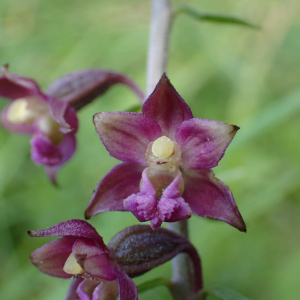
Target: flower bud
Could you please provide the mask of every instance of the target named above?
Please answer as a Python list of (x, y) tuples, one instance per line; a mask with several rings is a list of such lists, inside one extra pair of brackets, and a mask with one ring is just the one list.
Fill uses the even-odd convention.
[(108, 245), (109, 248), (114, 255), (115, 260), (130, 277), (135, 277), (141, 275), (150, 270), (170, 260), (180, 253), (187, 253), (190, 257), (194, 267), (195, 291), (199, 291), (202, 287), (201, 265), (199, 257), (196, 250), (188, 240), (181, 236), (171, 231), (164, 228), (159, 228), (153, 231), (150, 226), (144, 225), (136, 225), (134, 226), (128, 227), (116, 234), (111, 240)]

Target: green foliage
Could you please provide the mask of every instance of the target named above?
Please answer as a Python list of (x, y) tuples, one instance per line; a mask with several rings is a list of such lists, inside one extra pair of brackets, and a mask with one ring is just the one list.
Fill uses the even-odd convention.
[[(300, 244), (299, 234), (300, 222), (300, 164), (299, 147), (300, 121), (299, 117), (300, 85), (299, 1), (237, 0), (187, 0), (188, 4), (200, 10), (240, 16), (255, 23), (263, 25), (261, 30), (249, 30), (242, 26), (217, 26), (204, 22), (199, 26), (188, 18), (177, 18), (172, 30), (169, 61), (167, 74), (178, 91), (191, 107), (195, 117), (213, 119), (239, 125), (241, 128), (214, 173), (231, 188), (249, 230), (245, 235), (224, 223), (194, 216), (190, 219), (191, 239), (202, 256), (205, 287), (222, 286), (238, 291), (249, 298), (257, 300), (297, 299), (299, 294)], [(29, 263), (28, 255), (47, 240), (28, 238), (26, 231), (45, 228), (71, 218), (83, 218), (83, 212), (97, 183), (117, 162), (106, 151), (94, 129), (91, 116), (101, 111), (127, 110), (139, 103), (137, 99), (125, 86), (117, 86), (102, 97), (79, 112), (78, 150), (75, 156), (58, 174), (59, 188), (49, 185), (42, 168), (33, 164), (29, 157), (30, 146), (28, 136), (12, 135), (0, 126), (0, 265), (0, 299), (27, 300), (63, 300), (70, 282), (43, 275)], [(150, 1), (92, 0), (80, 1), (0, 0), (0, 64), (10, 63), (10, 71), (34, 78), (44, 87), (57, 77), (74, 70), (92, 67), (111, 69), (127, 74), (145, 88), (150, 6)], [(107, 243), (118, 230), (137, 223), (132, 214), (112, 212), (96, 216), (91, 221)], [(134, 280), (138, 284), (160, 277), (171, 278), (171, 264), (168, 263)], [(160, 287), (141, 293), (140, 300), (170, 299), (168, 289)], [(4, 108), (8, 100), (0, 99), (0, 109)], [(180, 1), (173, 0), (175, 8)]]
[(217, 288), (212, 288), (207, 291), (207, 293), (215, 296), (223, 300), (251, 300), (243, 296), (234, 291), (228, 289), (216, 287)]

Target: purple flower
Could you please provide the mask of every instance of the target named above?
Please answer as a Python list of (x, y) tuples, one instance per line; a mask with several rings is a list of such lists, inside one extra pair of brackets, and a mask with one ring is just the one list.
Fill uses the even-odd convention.
[(51, 96), (42, 93), (38, 85), (34, 80), (15, 74), (9, 74), (7, 65), (1, 68), (3, 74), (0, 78), (0, 96), (7, 98), (12, 100), (10, 104), (5, 108), (1, 115), (1, 120), (4, 127), (13, 132), (28, 134), (32, 135), (31, 146), (32, 144), (31, 155), (34, 162), (40, 165), (44, 165), (47, 174), (53, 183), (55, 183), (55, 176), (58, 169), (72, 157), (76, 148), (76, 141), (75, 136), (78, 126), (78, 122), (75, 110), (69, 106), (67, 102), (62, 102)]
[(235, 135), (239, 127), (220, 122), (203, 119), (194, 118), (189, 107), (170, 83), (167, 77), (163, 75), (156, 88), (145, 102), (142, 108), (142, 113), (110, 112), (97, 113), (94, 117), (94, 123), (101, 140), (111, 156), (124, 161), (112, 169), (100, 182), (97, 186), (86, 210), (86, 217), (88, 218), (104, 211), (131, 211), (140, 222), (150, 221), (153, 229), (158, 228), (162, 222), (172, 222), (187, 219), (191, 216), (192, 212), (200, 216), (224, 221), (242, 231), (246, 231), (245, 224), (239, 212), (230, 189), (222, 182), (215, 177), (211, 168), (215, 167), (223, 156), (226, 149)]
[(44, 230), (30, 231), (28, 232), (31, 237), (63, 237), (46, 244), (32, 253), (30, 257), (32, 263), (41, 271), (49, 275), (62, 278), (74, 278), (67, 295), (66, 300), (100, 300), (104, 299), (109, 300), (115, 300), (119, 292), (120, 300), (138, 300), (137, 288), (132, 280), (113, 259), (113, 255), (104, 243), (102, 238), (90, 224), (81, 220), (70, 220), (58, 224)]

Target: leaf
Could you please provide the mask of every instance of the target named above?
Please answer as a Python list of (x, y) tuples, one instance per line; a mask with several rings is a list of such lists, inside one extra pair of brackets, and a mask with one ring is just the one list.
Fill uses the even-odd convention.
[(200, 12), (195, 9), (195, 8), (185, 5), (181, 5), (175, 13), (175, 14), (184, 13), (200, 21), (205, 21), (210, 22), (221, 23), (237, 25), (246, 26), (252, 28), (259, 29), (260, 27), (259, 25), (253, 24), (249, 22), (231, 15), (216, 14), (212, 13)]
[(246, 298), (238, 293), (232, 290), (226, 288), (216, 287), (208, 290), (207, 291), (208, 294), (215, 296), (223, 300), (251, 300), (248, 298)]
[(69, 73), (63, 76), (58, 78), (50, 84), (47, 90), (47, 94), (56, 97), (62, 101), (67, 102), (77, 110), (89, 103), (99, 96), (103, 94), (112, 86), (116, 84), (123, 84), (128, 86), (139, 97), (141, 104), (144, 99), (144, 94), (134, 82), (127, 77), (121, 74), (100, 69), (87, 69)]

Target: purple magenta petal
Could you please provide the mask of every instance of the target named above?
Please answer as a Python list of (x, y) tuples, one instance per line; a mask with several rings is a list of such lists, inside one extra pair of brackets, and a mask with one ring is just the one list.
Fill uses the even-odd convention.
[(154, 119), (141, 113), (119, 112), (105, 112), (103, 113), (97, 113), (94, 117), (94, 122), (96, 130), (102, 142), (112, 156), (125, 162), (134, 162), (146, 166), (145, 156), (148, 145), (162, 135), (161, 129)]
[(69, 256), (72, 252), (72, 247), (77, 238), (71, 237), (64, 237), (50, 242), (39, 248), (32, 253), (30, 257), (31, 262), (41, 271), (47, 274), (52, 276), (64, 278), (69, 278), (73, 276), (66, 273), (63, 270), (64, 265)]
[(97, 280), (90, 280), (86, 279), (79, 284), (77, 289), (76, 291), (78, 295), (80, 300), (91, 300), (92, 298), (93, 293), (95, 289), (99, 283)]
[(54, 98), (50, 97), (49, 97), (48, 101), (51, 113), (53, 117), (60, 125), (60, 131), (64, 133), (67, 133), (73, 130), (75, 131), (72, 133), (75, 133), (78, 127), (78, 122), (75, 109), (69, 107), (68, 103), (60, 101)]
[(43, 136), (34, 136), (30, 143), (31, 143), (32, 148), (31, 149), (31, 157), (34, 162), (39, 165), (44, 165), (51, 166), (56, 165), (60, 163), (62, 159), (62, 155), (61, 151), (59, 147), (52, 144), (50, 140), (47, 137)]
[(93, 240), (81, 238), (76, 241), (73, 247), (72, 252), (77, 261), (84, 270), (89, 274), (93, 276), (98, 277), (102, 279), (111, 281), (117, 279), (113, 271), (114, 266), (113, 262), (105, 251), (106, 250), (99, 247)]
[(216, 166), (224, 154), (226, 149), (235, 135), (239, 127), (225, 123), (214, 121), (195, 118), (188, 120), (181, 123), (177, 131), (175, 140), (180, 146), (182, 153), (182, 159), (184, 168), (189, 169), (208, 169)]
[(27, 134), (33, 134), (35, 130), (34, 125), (32, 124), (13, 123), (7, 119), (7, 113), (10, 107), (10, 105), (9, 105), (5, 107), (1, 114), (1, 122), (4, 127), (8, 130), (12, 132)]
[(40, 90), (38, 86), (34, 80), (19, 75), (13, 74), (9, 74), (8, 70), (8, 66), (5, 66), (1, 68), (3, 75), (4, 76), (0, 76), (0, 96), (3, 97), (11, 99), (16, 99), (24, 97), (36, 96), (37, 95), (41, 96), (42, 95)]
[(174, 139), (177, 128), (183, 121), (193, 118), (192, 112), (187, 104), (181, 96), (177, 92), (170, 82), (166, 75), (164, 74), (158, 83), (154, 91), (148, 98), (145, 102), (142, 110), (143, 114), (147, 115), (153, 118), (157, 121), (161, 128), (164, 135), (168, 136), (169, 138)]
[(94, 227), (87, 222), (83, 220), (77, 219), (72, 219), (74, 220), (69, 220), (65, 222), (62, 222), (46, 229), (42, 230), (30, 231), (28, 232), (29, 236), (34, 237), (56, 237), (61, 236), (65, 237), (68, 236), (80, 238), (85, 237), (93, 240), (98, 243), (98, 244), (102, 249), (106, 249), (106, 246), (104, 245), (102, 237), (98, 234)]
[(97, 186), (90, 200), (89, 204), (86, 209), (85, 213), (85, 217), (89, 218), (99, 213), (107, 211), (124, 211), (123, 203), (123, 199), (127, 198), (130, 194), (138, 193), (141, 179), (142, 175), (143, 167), (137, 164), (131, 163), (123, 163), (114, 167), (111, 171), (107, 173)]
[(56, 174), (59, 169), (73, 156), (76, 150), (76, 139), (73, 133), (74, 132), (64, 135), (63, 139), (59, 146), (58, 147), (62, 155), (62, 158), (59, 164), (52, 166), (45, 166), (45, 170), (49, 178), (52, 182), (54, 184), (56, 184)]
[(156, 191), (147, 174), (147, 169), (145, 169), (142, 174), (142, 182), (140, 192), (132, 195), (127, 198), (123, 201), (124, 207), (127, 210), (131, 211), (140, 222), (151, 220), (155, 216), (157, 204)]
[(185, 186), (183, 197), (190, 206), (193, 212), (199, 216), (211, 218), (224, 221), (242, 231), (246, 232), (246, 226), (236, 204), (232, 194), (228, 186), (214, 176), (213, 170), (199, 170), (197, 171), (186, 171), (183, 173)]
[(116, 300), (118, 293), (118, 281), (116, 280), (112, 281), (101, 281), (94, 290), (92, 300)]
[(79, 298), (79, 296), (76, 290), (77, 290), (78, 286), (82, 283), (84, 279), (82, 278), (77, 278), (73, 280), (68, 290), (67, 294), (65, 298), (65, 300), (78, 300)]
[(129, 278), (127, 274), (121, 270), (121, 269), (117, 264), (115, 267), (115, 273), (117, 277), (119, 286), (119, 299), (122, 300), (138, 300), (138, 293), (136, 285), (134, 283), (131, 278)]

